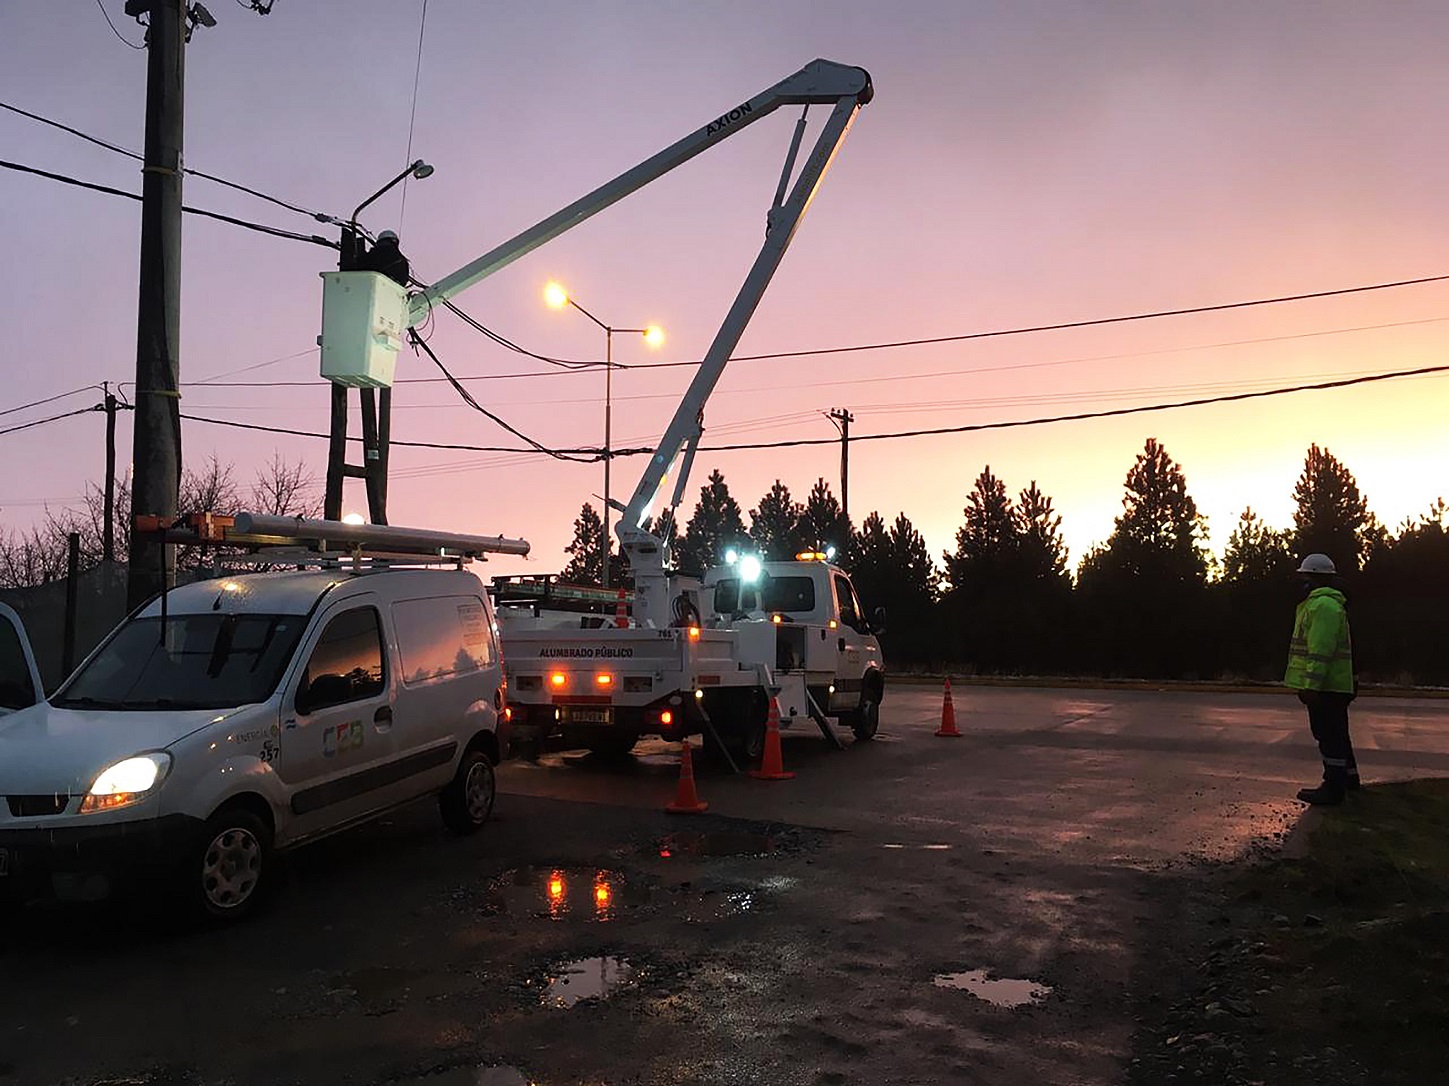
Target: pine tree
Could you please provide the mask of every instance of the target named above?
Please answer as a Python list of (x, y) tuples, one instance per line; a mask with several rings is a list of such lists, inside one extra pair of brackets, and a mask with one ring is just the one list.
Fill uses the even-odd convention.
[(804, 549), (814, 547), (824, 550), (833, 547), (843, 555), (852, 537), (851, 524), (822, 476), (812, 488), (799, 522), (799, 537)]
[(762, 556), (768, 560), (789, 560), (802, 549), (800, 523), (805, 511), (803, 506), (792, 499), (788, 488), (778, 478), (768, 493), (762, 497), (756, 509), (751, 510), (750, 537)]
[(599, 513), (586, 501), (574, 523), (574, 539), (564, 549), (571, 557), (560, 576), (566, 582), (575, 584), (601, 586), (603, 582), (602, 520)]
[(864, 521), (859, 531), (854, 534), (847, 553), (853, 582), (867, 612), (894, 600), (898, 573), (892, 539), (880, 514), (873, 511)]
[(1307, 451), (1303, 470), (1294, 487), (1293, 496), (1296, 503), (1294, 522), (1293, 547), (1299, 557), (1311, 553), (1326, 553), (1342, 572), (1356, 572), (1367, 558), (1375, 542), (1384, 539), (1383, 529), (1371, 515), (1352, 475), (1329, 451), (1314, 444)]
[(1223, 559), (1223, 581), (1228, 584), (1245, 584), (1288, 579), (1293, 566), (1288, 533), (1272, 529), (1249, 507), (1240, 515), (1238, 525), (1229, 537)]
[(1199, 542), (1206, 525), (1189, 493), (1183, 470), (1154, 438), (1149, 438), (1126, 477), (1122, 512), (1106, 545), (1091, 549), (1079, 567), (1077, 602), (1082, 625), (1076, 639), (1084, 654), (1083, 666), (1104, 675), (1156, 677), (1215, 674), (1218, 667), (1218, 636), (1209, 621), (1207, 586), (1208, 554)]
[(1066, 574), (1068, 556), (1066, 547), (1060, 531), (1062, 518), (1054, 512), (1052, 500), (1040, 491), (1034, 479), (1028, 488), (1020, 492), (1016, 509), (1020, 531), (1019, 543), (1023, 573), (1029, 578), (1046, 579), (1063, 579)]
[(1184, 472), (1155, 438), (1148, 438), (1125, 482), (1124, 513), (1116, 519), (1116, 527), (1107, 547), (1126, 572), (1158, 578), (1203, 583), (1208, 572), (1207, 552), (1200, 542), (1207, 525), (1188, 492)]
[(749, 537), (744, 525), (739, 504), (731, 495), (722, 474), (716, 469), (709, 477), (708, 483), (701, 488), (700, 498), (677, 550), (677, 568), (682, 572), (701, 576), (705, 570), (722, 561), (727, 550), (744, 546)]
[(974, 578), (981, 579), (1000, 575), (1016, 554), (1019, 544), (1018, 518), (1003, 482), (994, 476), (987, 464), (976, 480), (964, 510), (964, 524), (956, 533), (956, 552), (944, 554), (948, 578), (954, 587), (962, 587)]

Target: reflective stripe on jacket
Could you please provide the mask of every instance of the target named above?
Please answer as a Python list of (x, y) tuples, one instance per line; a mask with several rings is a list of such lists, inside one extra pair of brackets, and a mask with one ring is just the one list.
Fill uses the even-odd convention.
[(1351, 641), (1344, 594), (1334, 588), (1318, 587), (1297, 606), (1284, 684), (1293, 689), (1352, 693), (1354, 687)]

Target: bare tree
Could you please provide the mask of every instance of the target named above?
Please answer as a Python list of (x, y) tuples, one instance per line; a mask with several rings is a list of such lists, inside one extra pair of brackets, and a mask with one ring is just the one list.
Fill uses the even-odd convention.
[(266, 466), (258, 470), (250, 494), (251, 511), (272, 515), (311, 518), (321, 517), (323, 502), (316, 476), (301, 461), (289, 462), (275, 452)]

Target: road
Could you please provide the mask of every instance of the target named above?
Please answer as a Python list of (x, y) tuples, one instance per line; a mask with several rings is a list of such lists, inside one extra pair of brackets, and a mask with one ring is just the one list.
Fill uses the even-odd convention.
[[(231, 931), (179, 931), (135, 908), (55, 907), (29, 910), (0, 953), (0, 1084), (393, 1083), (422, 1086), (735, 1083), (1121, 1083), (1132, 1051), (1134, 1011), (1165, 981), (1158, 966), (1162, 939), (1177, 939), (1182, 882), (1260, 842), (1277, 840), (1305, 816), (1291, 795), (1318, 774), (1301, 707), (1284, 695), (958, 688), (954, 700), (963, 739), (934, 738), (942, 698), (935, 688), (892, 687), (877, 742), (830, 749), (815, 729), (786, 736), (785, 758), (796, 779), (766, 783), (701, 766), (698, 786), (709, 813), (685, 818), (661, 812), (677, 786), (676, 754), (648, 742), (621, 764), (570, 751), (503, 766), (497, 820), (474, 839), (447, 838), (428, 803), (290, 856), (276, 900), (264, 916)], [(1449, 701), (1362, 698), (1354, 707), (1355, 744), (1366, 781), (1449, 774)]]

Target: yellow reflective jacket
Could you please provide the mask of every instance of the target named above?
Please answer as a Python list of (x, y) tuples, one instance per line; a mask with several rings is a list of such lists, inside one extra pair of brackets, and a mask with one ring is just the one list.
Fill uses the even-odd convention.
[(1354, 687), (1351, 639), (1344, 594), (1334, 588), (1320, 587), (1315, 589), (1297, 606), (1288, 662), (1284, 680), (1286, 686), (1293, 689), (1352, 693)]

